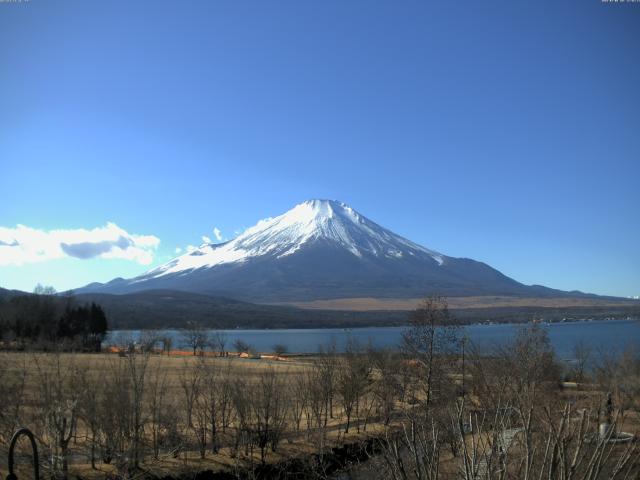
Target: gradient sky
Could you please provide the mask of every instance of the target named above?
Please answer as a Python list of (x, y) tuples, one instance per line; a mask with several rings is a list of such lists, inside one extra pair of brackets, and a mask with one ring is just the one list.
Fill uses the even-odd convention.
[[(640, 3), (608, 4), (599, 0), (551, 1), (392, 1), (32, 0), (0, 6), (0, 287), (31, 290), (38, 281), (62, 289), (139, 274), (207, 236), (215, 240), (214, 227), (227, 239), (265, 217), (278, 215), (308, 198), (340, 199), (373, 220), (403, 236), (442, 253), (482, 260), (523, 283), (625, 296), (640, 294)], [(18, 235), (32, 249), (18, 254)]]

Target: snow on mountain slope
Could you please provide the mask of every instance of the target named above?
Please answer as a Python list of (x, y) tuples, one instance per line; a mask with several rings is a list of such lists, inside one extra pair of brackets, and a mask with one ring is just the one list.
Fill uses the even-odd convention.
[(308, 200), (277, 217), (263, 220), (231, 241), (220, 244), (205, 244), (133, 279), (115, 279), (105, 284), (92, 284), (77, 291), (82, 292), (122, 293), (158, 289), (169, 289), (229, 297), (246, 301), (263, 303), (361, 297), (382, 298), (413, 298), (429, 294), (453, 296), (488, 295), (557, 295), (562, 293), (523, 285), (486, 264), (471, 259), (449, 257), (414, 243), (384, 228), (363, 216), (344, 203), (326, 200)]
[(309, 200), (298, 205), (278, 217), (262, 220), (233, 240), (222, 244), (206, 244), (148, 272), (140, 281), (202, 268), (209, 268), (224, 264), (243, 262), (256, 257), (269, 256), (280, 259), (290, 255), (317, 241), (322, 241), (347, 250), (356, 257), (372, 257), (401, 258), (413, 257), (422, 258), (429, 257), (440, 265), (444, 262), (445, 257), (437, 252), (427, 249), (397, 235), (366, 218), (344, 203), (330, 200)]

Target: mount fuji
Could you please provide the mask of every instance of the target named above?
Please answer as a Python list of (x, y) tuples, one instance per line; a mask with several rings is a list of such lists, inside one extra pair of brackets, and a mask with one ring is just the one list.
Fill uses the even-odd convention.
[(95, 283), (78, 290), (79, 293), (95, 292), (121, 294), (147, 290), (168, 289), (205, 294), (226, 296), (249, 301), (267, 303), (362, 297), (377, 298), (413, 298), (431, 294), (450, 296), (472, 296), (493, 295), (550, 297), (569, 295), (569, 293), (538, 286), (526, 286), (504, 275), (488, 265), (471, 259), (450, 257), (412, 242), (371, 221), (344, 203), (330, 200), (308, 200), (277, 217), (260, 221), (233, 240), (219, 244), (207, 243), (133, 279), (116, 279), (104, 284)]

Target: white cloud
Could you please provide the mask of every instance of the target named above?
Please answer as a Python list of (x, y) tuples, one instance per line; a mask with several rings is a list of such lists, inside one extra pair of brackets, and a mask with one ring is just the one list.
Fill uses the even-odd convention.
[(197, 250), (197, 247), (196, 247), (192, 245), (189, 245), (186, 247), (186, 251), (189, 253), (193, 252), (193, 251)]
[(203, 242), (208, 244), (212, 243), (211, 238), (205, 235), (204, 235), (201, 237)]
[(105, 226), (92, 229), (56, 230), (45, 231), (18, 224), (15, 228), (5, 227), (0, 227), (0, 266), (17, 265), (40, 262), (67, 257), (72, 257), (82, 259), (98, 258), (115, 259), (125, 259), (145, 265), (152, 263), (155, 252), (160, 242), (158, 238), (152, 235), (142, 235), (130, 234), (114, 223), (109, 222)]
[(180, 254), (182, 252), (182, 248), (180, 247), (176, 247), (175, 249), (175, 253), (178, 254)]
[(222, 241), (223, 239), (221, 232), (217, 227), (214, 227), (213, 230), (214, 235), (217, 241)]

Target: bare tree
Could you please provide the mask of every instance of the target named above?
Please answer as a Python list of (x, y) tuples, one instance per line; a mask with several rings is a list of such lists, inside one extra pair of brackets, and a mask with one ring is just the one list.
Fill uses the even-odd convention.
[[(227, 400), (219, 394), (223, 386), (223, 381), (221, 373), (216, 360), (202, 358), (197, 364), (192, 367), (198, 370), (192, 377), (192, 381), (194, 396), (192, 427), (196, 433), (198, 439), (201, 458), (205, 457), (207, 445), (210, 438), (212, 452), (217, 453), (219, 449), (218, 431), (222, 420), (222, 406)], [(184, 393), (187, 394), (188, 387)]]
[(335, 393), (335, 389), (337, 369), (337, 358), (335, 341), (326, 346), (321, 346), (317, 357), (314, 363), (314, 368), (318, 370), (319, 379), (322, 383), (322, 387), (325, 391), (325, 399), (328, 403), (324, 410), (326, 416), (325, 425), (329, 418), (333, 418), (333, 408)]
[(233, 345), (235, 350), (239, 353), (247, 353), (251, 351), (252, 350), (252, 346), (246, 342), (240, 339), (238, 339), (234, 341)]
[(232, 389), (231, 385), (237, 376), (237, 374), (232, 370), (230, 361), (229, 360), (220, 372), (220, 382), (218, 394), (218, 408), (220, 415), (220, 425), (223, 433), (225, 433), (230, 424), (232, 415)]
[(103, 462), (108, 463), (114, 461), (119, 475), (126, 477), (131, 476), (139, 467), (142, 460), (142, 448), (144, 441), (144, 433), (148, 420), (147, 415), (148, 411), (146, 398), (147, 388), (146, 375), (150, 354), (133, 351), (123, 356), (109, 359), (108, 365), (101, 378), (102, 387), (99, 394), (98, 413)]
[(212, 349), (217, 351), (220, 357), (225, 356), (226, 352), (226, 347), (228, 340), (228, 336), (223, 332), (217, 331), (211, 336), (210, 340)]
[(433, 424), (426, 423), (423, 419), (414, 416), (402, 423), (401, 430), (387, 430), (386, 435), (382, 442), (382, 455), (388, 468), (383, 477), (395, 480), (407, 480), (412, 479), (435, 480), (439, 478), (440, 456), (440, 444), (439, 433)]
[(208, 440), (209, 423), (212, 419), (215, 423), (215, 417), (211, 419), (210, 391), (207, 391), (207, 380), (208, 382), (206, 367), (204, 357), (190, 367), (198, 372), (194, 376), (197, 380), (194, 386), (194, 400), (191, 425), (198, 443), (198, 447), (201, 459), (205, 459)]
[(300, 431), (302, 417), (307, 409), (309, 390), (306, 381), (306, 376), (302, 374), (299, 374), (290, 376), (289, 387), (288, 391), (291, 403), (291, 411), (296, 428), (296, 432)]
[[(613, 439), (613, 428), (604, 436), (600, 436), (595, 425), (589, 420), (591, 416), (587, 410), (574, 411), (569, 404), (557, 411), (547, 408), (543, 409), (542, 415), (529, 416), (527, 422), (514, 425), (514, 418), (508, 414), (513, 408), (506, 403), (492, 413), (469, 413), (461, 402), (458, 409), (457, 432), (462, 446), (463, 458), (460, 475), (464, 480), (516, 478), (525, 480), (545, 478), (563, 480), (611, 480), (620, 478), (635, 478), (639, 473), (637, 459), (638, 448), (636, 443), (628, 442), (620, 445)], [(532, 442), (532, 447), (526, 448), (527, 442)], [(615, 418), (614, 425), (621, 419)]]
[(143, 331), (140, 335), (138, 342), (143, 353), (144, 352), (154, 353), (156, 347), (161, 340), (160, 336), (156, 332), (152, 331)]
[(345, 353), (341, 358), (337, 371), (337, 377), (336, 388), (342, 403), (343, 410), (346, 416), (345, 432), (348, 434), (353, 412), (358, 417), (361, 400), (370, 384), (371, 369), (369, 360), (357, 343), (350, 339), (347, 345)]
[(389, 425), (391, 418), (395, 411), (397, 402), (402, 399), (402, 383), (399, 374), (401, 359), (391, 351), (385, 350), (376, 351), (370, 349), (369, 354), (370, 361), (375, 370), (374, 372), (375, 376), (372, 391), (377, 403), (377, 410), (382, 415), (384, 426)]
[(621, 352), (601, 352), (600, 357), (596, 363), (594, 371), (596, 379), (605, 391), (611, 392), (616, 403), (626, 410), (631, 409), (636, 411), (640, 411), (640, 351), (635, 344), (630, 344)]
[(287, 414), (287, 403), (283, 395), (285, 391), (282, 375), (275, 372), (272, 367), (260, 372), (257, 383), (253, 386), (250, 405), (253, 415), (252, 432), (260, 452), (261, 463), (265, 464), (267, 446), (275, 453), (284, 428)]
[(199, 324), (190, 320), (186, 325), (184, 330), (182, 333), (183, 340), (193, 351), (193, 355), (196, 356), (199, 352), (203, 352), (209, 342), (206, 330)]
[(573, 351), (575, 364), (574, 365), (574, 370), (575, 378), (576, 382), (583, 382), (585, 378), (585, 374), (587, 367), (589, 361), (592, 354), (592, 348), (585, 342), (582, 340), (575, 344)]
[(496, 405), (507, 403), (524, 415), (534, 406), (538, 406), (551, 399), (560, 379), (560, 369), (555, 359), (555, 355), (546, 331), (537, 325), (520, 328), (511, 342), (504, 346), (495, 348), (490, 351), (491, 355), (486, 355), (487, 351), (481, 351), (475, 346), (471, 346), (468, 365), (471, 375), (473, 392), (483, 408), (489, 409)]
[(444, 379), (444, 366), (447, 362), (445, 355), (453, 353), (456, 345), (457, 335), (456, 322), (449, 312), (446, 300), (441, 297), (427, 297), (410, 316), (410, 327), (403, 333), (404, 349), (409, 361), (415, 364), (415, 372), (418, 377), (413, 379), (423, 390), (423, 402), (425, 409), (427, 414), (434, 399), (439, 395)]
[(172, 352), (171, 351), (173, 343), (173, 339), (172, 337), (167, 335), (160, 338), (160, 341), (162, 345), (162, 352), (168, 355)]
[(203, 363), (203, 386), (201, 390), (201, 397), (200, 401), (206, 411), (206, 418), (208, 421), (208, 427), (211, 440), (211, 449), (213, 453), (218, 453), (220, 444), (219, 435), (220, 425), (222, 422), (222, 413), (223, 405), (226, 401), (223, 390), (224, 390), (222, 373), (215, 361), (210, 360)]
[(167, 374), (163, 364), (159, 361), (149, 370), (148, 381), (148, 393), (145, 400), (149, 421), (149, 431), (154, 460), (158, 460), (160, 452), (160, 448), (167, 433), (172, 428), (171, 423), (172, 417), (166, 414), (170, 410), (169, 401), (166, 394), (169, 385), (168, 384)]
[(144, 404), (146, 389), (145, 377), (149, 359), (149, 352), (141, 354), (133, 353), (128, 355), (126, 359), (126, 364), (131, 395), (131, 430), (133, 434), (131, 441), (131, 454), (133, 461), (131, 467), (136, 470), (139, 466), (143, 431), (145, 423), (144, 408)]
[(0, 413), (0, 444), (8, 445), (10, 439), (16, 429), (21, 424), (26, 413), (24, 399), (27, 384), (29, 367), (27, 357), (23, 356), (18, 358), (1, 352), (0, 357), (0, 364), (3, 366), (0, 369), (0, 384), (3, 386)]
[(44, 436), (40, 437), (48, 447), (50, 454), (50, 466), (55, 475), (59, 475), (66, 480), (69, 473), (68, 466), (69, 444), (75, 433), (78, 412), (79, 390), (75, 387), (78, 383), (78, 372), (72, 358), (66, 358), (64, 362), (61, 354), (56, 352), (45, 356), (33, 356), (37, 371), (39, 388), (37, 406)]
[[(318, 356), (312, 363), (306, 374), (306, 383), (308, 390), (308, 400), (307, 404), (308, 414), (308, 426), (312, 427), (316, 437), (314, 442), (317, 448), (318, 454), (322, 457), (326, 446), (328, 421), (332, 414), (333, 399), (335, 392), (335, 385), (337, 365), (335, 357), (335, 346), (333, 346), (327, 351), (321, 350)], [(309, 427), (307, 431), (311, 432)]]
[(273, 350), (276, 357), (281, 357), (288, 352), (288, 349), (286, 345), (282, 344), (276, 344), (273, 346)]
[(125, 456), (126, 446), (126, 439), (130, 437), (130, 405), (130, 397), (125, 364), (121, 357), (117, 359), (110, 359), (108, 366), (101, 379), (104, 388), (100, 390), (98, 398), (98, 421), (100, 432), (100, 444), (102, 448), (101, 456), (104, 463), (109, 464), (115, 459), (118, 464), (122, 465), (121, 457)]
[(100, 433), (100, 397), (103, 383), (100, 372), (87, 369), (79, 370), (78, 385), (80, 390), (79, 403), (79, 417), (83, 422), (87, 429), (90, 436), (88, 440), (90, 445), (90, 460), (92, 469), (96, 469), (96, 450)]
[(196, 404), (202, 380), (202, 370), (197, 363), (188, 362), (185, 358), (183, 369), (180, 378), (180, 384), (183, 395), (183, 409), (185, 416), (185, 428), (190, 431), (195, 431), (197, 436), (201, 436), (200, 427), (196, 421), (194, 421), (195, 415)]
[(234, 412), (234, 443), (231, 451), (233, 457), (237, 457), (240, 447), (245, 446), (245, 455), (249, 455), (249, 439), (251, 420), (250, 393), (246, 379), (242, 376), (237, 376), (234, 381), (229, 383), (231, 400)]

